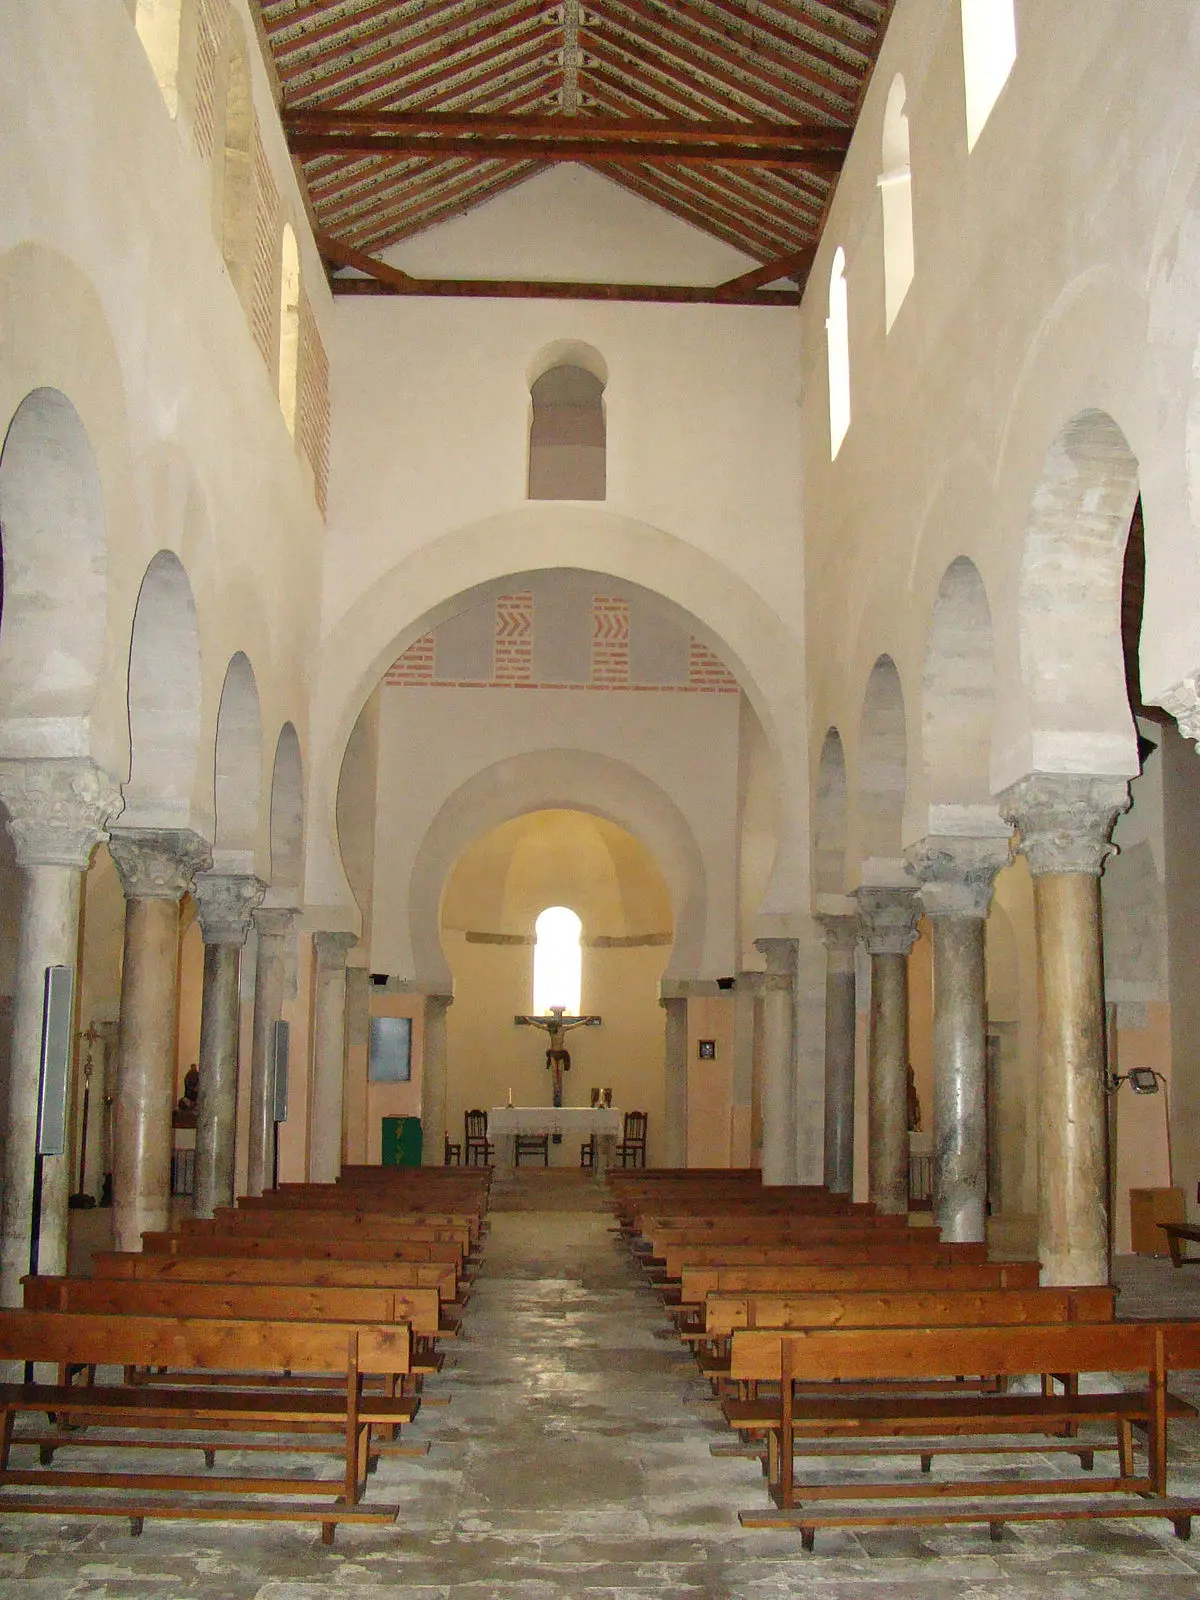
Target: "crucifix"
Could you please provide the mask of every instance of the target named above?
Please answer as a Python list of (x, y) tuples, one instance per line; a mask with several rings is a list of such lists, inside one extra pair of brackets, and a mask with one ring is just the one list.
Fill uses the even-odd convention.
[(552, 1073), (553, 1094), (552, 1103), (555, 1108), (562, 1108), (562, 1096), (563, 1072), (570, 1069), (570, 1056), (564, 1045), (566, 1031), (583, 1026), (600, 1026), (602, 1018), (598, 1015), (566, 1016), (564, 1006), (552, 1006), (548, 1015), (518, 1015), (514, 1017), (514, 1024), (536, 1027), (546, 1032), (549, 1046), (546, 1051), (546, 1066)]

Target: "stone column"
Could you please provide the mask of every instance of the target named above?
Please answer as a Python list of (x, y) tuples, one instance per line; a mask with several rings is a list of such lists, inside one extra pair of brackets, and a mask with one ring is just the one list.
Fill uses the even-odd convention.
[(871, 989), (868, 1044), (869, 1097), (869, 1197), (881, 1213), (900, 1214), (907, 1213), (909, 1145), (907, 1110), (908, 1030), (907, 956), (916, 937), (917, 904), (914, 890), (865, 888), (858, 890), (862, 936), (871, 960)]
[[(13, 997), (10, 1067), (3, 1103), (2, 1232), (0, 1239), (0, 1305), (21, 1306), (20, 1279), (29, 1269), (37, 1128), (45, 970), (52, 965), (77, 970), (82, 877), (107, 820), (119, 812), (122, 802), (118, 785), (87, 758), (0, 761), (0, 790), (24, 883)], [(66, 1271), (68, 1200), (72, 1181), (70, 1147), (62, 1156), (46, 1158), (43, 1167), (39, 1263), (42, 1272), (60, 1274)]]
[(356, 934), (345, 932), (317, 932), (313, 937), (315, 956), (309, 1138), (308, 1180), (312, 1182), (335, 1182), (341, 1167), (345, 1040), (345, 960), (347, 952), (358, 942)]
[(923, 884), (919, 896), (932, 928), (934, 1205), (942, 1236), (952, 1242), (983, 1242), (986, 1238), (987, 1163), (986, 1086), (986, 993), (985, 930), (995, 874), (1011, 860), (1010, 839), (1003, 837), (928, 837), (905, 854)]
[(754, 1083), (754, 1052), (757, 973), (742, 972), (737, 975), (734, 988), (733, 1055), (731, 1082), (731, 1164), (736, 1167), (752, 1166), (752, 1134)]
[(194, 1207), (196, 1217), (212, 1218), (215, 1207), (233, 1204), (240, 1016), (239, 997), (240, 954), (250, 928), (252, 914), (265, 892), (265, 885), (254, 876), (208, 873), (197, 876), (194, 889), (204, 947), (204, 971), (199, 1058), (200, 1085), (197, 1112)]
[(1128, 781), (1111, 777), (1033, 774), (997, 796), (1002, 814), (1016, 826), (1033, 879), (1039, 998), (1039, 1256), (1046, 1285), (1103, 1284), (1109, 1281), (1109, 1226), (1107, 1192), (1103, 965), (1099, 876), (1112, 847), (1108, 840), (1117, 815), (1129, 806)]
[(660, 1003), (665, 1013), (664, 1065), (665, 1073), (663, 1149), (663, 1164), (669, 1167), (686, 1167), (688, 1163), (688, 1003), (686, 997), (661, 997)]
[[(442, 1165), (445, 1159), (444, 1142), (448, 1134), (447, 1115), (447, 1012), (454, 999), (450, 994), (430, 994), (425, 997), (421, 1097), (423, 1139), (422, 1150), (422, 1165)], [(462, 1143), (462, 1134), (458, 1133), (454, 1142)]]
[(762, 1162), (763, 1182), (771, 1186), (793, 1183), (796, 1145), (794, 1119), (795, 1092), (794, 1075), (794, 998), (795, 940), (783, 938), (756, 939), (756, 948), (766, 957), (767, 969), (761, 978), (763, 1074), (762, 1097)]
[(821, 913), (817, 919), (823, 932), (827, 953), (825, 1021), (824, 1183), (833, 1194), (850, 1195), (853, 1188), (856, 1009), (855, 955), (860, 931), (857, 916)]
[(114, 1241), (116, 1250), (140, 1250), (142, 1232), (164, 1230), (169, 1224), (171, 1152), (177, 1030), (177, 985), (179, 942), (179, 901), (197, 874), (212, 864), (209, 844), (191, 830), (132, 829), (113, 832), (110, 847), (126, 898), (115, 1112)]
[(247, 1190), (250, 1195), (260, 1195), (274, 1184), (274, 1029), (282, 1014), (290, 935), (296, 911), (290, 908), (260, 907), (252, 913), (257, 940), (252, 1036)]

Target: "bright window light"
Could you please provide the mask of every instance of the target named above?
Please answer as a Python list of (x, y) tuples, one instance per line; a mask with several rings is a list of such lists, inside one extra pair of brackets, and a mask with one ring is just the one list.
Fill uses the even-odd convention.
[(835, 459), (850, 424), (850, 388), (848, 330), (848, 306), (844, 251), (840, 246), (835, 253), (830, 282), (828, 319), (826, 325), (828, 353), (830, 442), (831, 459)]
[(1016, 59), (1016, 41), (1014, 0), (961, 0), (961, 15), (965, 85), (966, 130), (968, 151), (973, 148), (1009, 76)]
[(567, 907), (556, 906), (545, 909), (536, 919), (535, 928), (533, 1014), (548, 1015), (553, 1007), (561, 1006), (567, 1015), (579, 1015), (581, 1004), (581, 974), (582, 964), (581, 941), (582, 923), (578, 916)]

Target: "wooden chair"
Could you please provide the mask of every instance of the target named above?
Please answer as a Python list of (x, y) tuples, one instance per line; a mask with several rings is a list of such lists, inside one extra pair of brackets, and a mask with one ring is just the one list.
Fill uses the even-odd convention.
[(454, 1165), (459, 1167), (462, 1163), (462, 1147), (461, 1143), (449, 1141), (448, 1132), (444, 1137), (444, 1166)]
[(476, 1108), (465, 1111), (465, 1152), (467, 1165), (490, 1165), (494, 1155), (494, 1144), (488, 1140), (487, 1115), (485, 1110)]
[(596, 1159), (595, 1136), (593, 1135), (581, 1145), (580, 1160), (580, 1169), (594, 1170), (596, 1165)]
[(623, 1139), (616, 1146), (616, 1153), (620, 1160), (621, 1166), (646, 1167), (647, 1114), (642, 1111), (627, 1111), (624, 1117)]
[(517, 1168), (521, 1165), (522, 1154), (533, 1156), (540, 1155), (545, 1166), (549, 1165), (548, 1147), (549, 1143), (549, 1133), (528, 1133), (526, 1134), (517, 1134), (514, 1141), (514, 1163)]

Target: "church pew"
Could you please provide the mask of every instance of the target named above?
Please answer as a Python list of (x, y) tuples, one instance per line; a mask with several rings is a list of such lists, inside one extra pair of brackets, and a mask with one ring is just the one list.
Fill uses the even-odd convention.
[(461, 1246), (453, 1243), (335, 1238), (312, 1236), (292, 1238), (254, 1236), (184, 1235), (177, 1233), (147, 1233), (142, 1235), (143, 1253), (171, 1256), (198, 1254), (215, 1257), (237, 1257), (256, 1256), (285, 1260), (295, 1257), (365, 1262), (396, 1261), (436, 1263), (453, 1267), (459, 1284), (465, 1279)]
[[(65, 1369), (110, 1366), (261, 1374), (261, 1387), (11, 1383), (0, 1385), (0, 1514), (17, 1511), (66, 1516), (126, 1515), (137, 1535), (146, 1516), (317, 1522), (329, 1544), (339, 1521), (394, 1522), (397, 1506), (361, 1506), (373, 1429), (410, 1420), (413, 1404), (409, 1396), (362, 1393), (365, 1375), (391, 1377), (408, 1371), (410, 1335), (407, 1325), (11, 1310), (0, 1312), (0, 1361), (54, 1363)], [(213, 1436), (202, 1445), (177, 1434), (225, 1434), (232, 1429), (252, 1435), (336, 1430), (342, 1434), (342, 1475), (332, 1480), (291, 1473), (281, 1477), (128, 1470), (66, 1471), (47, 1465), (29, 1469), (11, 1466), (15, 1420), (24, 1413), (52, 1414), (57, 1430), (38, 1449), (44, 1462), (64, 1447), (95, 1443), (94, 1424), (139, 1431), (141, 1450), (150, 1429), (165, 1447), (216, 1450)], [(269, 1382), (281, 1372), (344, 1375), (340, 1388), (308, 1391)], [(289, 1498), (303, 1494), (329, 1498), (314, 1502)], [(11, 1489), (31, 1487), (37, 1495), (13, 1495)], [(105, 1438), (106, 1449), (120, 1450), (119, 1439)], [(295, 1448), (278, 1439), (281, 1452)]]
[(254, 1283), (289, 1282), (319, 1286), (377, 1287), (394, 1289), (431, 1288), (437, 1290), (443, 1313), (462, 1305), (454, 1263), (353, 1260), (296, 1256), (252, 1256), (162, 1255), (139, 1252), (98, 1252), (92, 1259), (90, 1276), (182, 1281), (206, 1281)]
[(959, 1262), (985, 1262), (987, 1245), (943, 1243), (934, 1230), (920, 1230), (899, 1240), (865, 1241), (861, 1236), (843, 1246), (819, 1245), (808, 1247), (791, 1243), (682, 1245), (667, 1248), (662, 1277), (668, 1287), (681, 1283), (684, 1266), (790, 1265), (849, 1264), (863, 1266), (927, 1263), (931, 1265), (947, 1265)]
[(218, 1208), (211, 1219), (185, 1219), (176, 1230), (186, 1236), (219, 1236), (249, 1235), (268, 1237), (322, 1237), (457, 1243), (466, 1259), (473, 1250), (472, 1232), (468, 1223), (429, 1223), (385, 1215), (293, 1210), (245, 1212), (229, 1208)]
[[(812, 1550), (817, 1528), (987, 1522), (995, 1539), (1006, 1521), (1111, 1516), (1166, 1516), (1185, 1539), (1200, 1501), (1167, 1499), (1167, 1417), (1195, 1416), (1195, 1408), (1167, 1393), (1169, 1371), (1200, 1366), (1200, 1323), (1115, 1323), (736, 1331), (733, 1336), (731, 1374), (738, 1382), (778, 1384), (778, 1400), (726, 1401), (723, 1408), (732, 1427), (766, 1433), (768, 1491), (776, 1511), (740, 1513), (743, 1526), (799, 1527), (804, 1548)], [(1086, 1423), (1110, 1428), (1119, 1458), (1116, 1476), (1087, 1481), (1066, 1477), (950, 1479), (933, 1484), (847, 1480), (796, 1483), (793, 1463), (797, 1440), (892, 1439), (964, 1440), (976, 1436), (1061, 1435)], [(1045, 1381), (1037, 1394), (1002, 1389), (976, 1394), (918, 1391), (921, 1384), (965, 1371), (988, 1372), (1006, 1378), (1052, 1373), (1069, 1379), (1060, 1393)], [(1096, 1373), (1141, 1376), (1134, 1386), (1080, 1392), (1079, 1377)], [(912, 1386), (894, 1393), (855, 1394), (844, 1389), (867, 1380), (891, 1380)], [(865, 1500), (910, 1501), (906, 1506), (820, 1509), (817, 1502)], [(1133, 1428), (1147, 1435), (1148, 1461), (1145, 1473), (1134, 1472)], [(793, 1381), (843, 1385), (841, 1394), (794, 1394)]]
[(896, 1262), (864, 1265), (853, 1263), (707, 1265), (685, 1266), (680, 1282), (679, 1304), (671, 1309), (682, 1332), (699, 1339), (704, 1339), (703, 1312), (709, 1293), (742, 1292), (879, 1291), (908, 1288), (959, 1288), (966, 1289), (1038, 1287), (1040, 1271), (1037, 1261), (986, 1261), (944, 1263)]
[(450, 1196), (413, 1203), (388, 1194), (363, 1191), (352, 1195), (345, 1192), (301, 1195), (287, 1201), (263, 1196), (239, 1198), (236, 1208), (219, 1208), (222, 1212), (233, 1209), (238, 1214), (286, 1214), (294, 1212), (350, 1216), (358, 1218), (381, 1216), (407, 1220), (418, 1224), (439, 1226), (466, 1226), (470, 1229), (472, 1245), (478, 1246), (485, 1234), (487, 1225), (482, 1211), (449, 1205)]
[(696, 1351), (702, 1374), (719, 1387), (730, 1375), (729, 1349), (733, 1333), (746, 1328), (797, 1329), (820, 1327), (872, 1327), (925, 1325), (1046, 1323), (1063, 1321), (1112, 1322), (1115, 1310), (1115, 1291), (1106, 1287), (1058, 1287), (969, 1289), (940, 1287), (885, 1290), (713, 1293), (706, 1297), (704, 1312), (705, 1341)]
[(645, 1262), (664, 1259), (669, 1248), (686, 1245), (775, 1243), (779, 1242), (851, 1244), (860, 1239), (869, 1245), (888, 1243), (914, 1238), (938, 1238), (936, 1229), (909, 1227), (906, 1218), (889, 1219), (886, 1225), (878, 1219), (799, 1217), (791, 1213), (757, 1217), (705, 1218), (695, 1223), (664, 1223), (649, 1217), (642, 1219), (633, 1252)]

